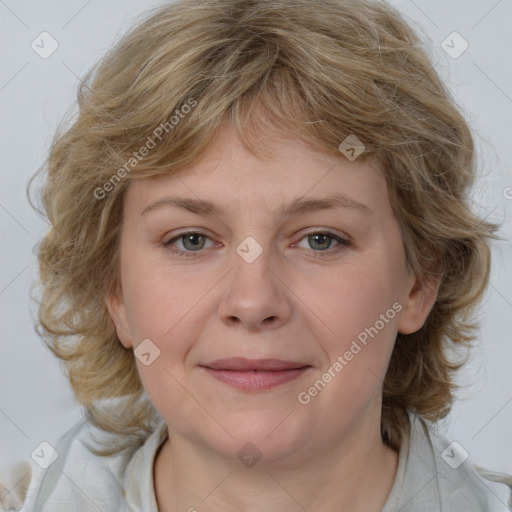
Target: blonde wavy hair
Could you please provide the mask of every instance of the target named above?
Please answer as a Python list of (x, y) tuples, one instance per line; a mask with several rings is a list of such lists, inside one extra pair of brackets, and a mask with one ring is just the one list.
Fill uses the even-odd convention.
[[(119, 288), (119, 239), (124, 191), (131, 180), (177, 172), (196, 163), (226, 122), (232, 124), (246, 148), (259, 157), (265, 150), (259, 135), (277, 127), (322, 151), (342, 157), (337, 146), (349, 135), (355, 135), (366, 145), (362, 158), (376, 158), (383, 166), (393, 210), (400, 224), (408, 266), (424, 282), (433, 274), (441, 278), (436, 301), (422, 329), (410, 335), (398, 334), (383, 386), (382, 431), (384, 442), (396, 448), (408, 427), (407, 411), (435, 422), (446, 415), (453, 401), (454, 373), (463, 363), (448, 356), (454, 347), (470, 347), (477, 326), (473, 313), (488, 282), (490, 261), (489, 243), (498, 227), (471, 213), (469, 193), (475, 177), (474, 143), (468, 126), (440, 79), (418, 37), (395, 9), (381, 1), (357, 0), (181, 0), (153, 11), (123, 38), (89, 73), (78, 91), (78, 113), (66, 128), (56, 133), (46, 163), (38, 172), (45, 175), (41, 197), (51, 228), (41, 243), (39, 256), (41, 287), (38, 330), (52, 351), (63, 361), (77, 400), (84, 406), (90, 420), (104, 431), (119, 435), (119, 442), (104, 452), (112, 453), (148, 435), (158, 415), (144, 393), (132, 352), (120, 344), (104, 298)], [(156, 144), (144, 152), (140, 148), (151, 139)]]

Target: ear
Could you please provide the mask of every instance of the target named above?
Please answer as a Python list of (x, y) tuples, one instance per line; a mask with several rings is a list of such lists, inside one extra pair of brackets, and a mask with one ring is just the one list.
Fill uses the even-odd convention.
[(410, 334), (419, 330), (424, 324), (436, 300), (440, 282), (440, 276), (435, 276), (429, 275), (423, 283), (411, 272), (408, 281), (408, 295), (403, 307), (398, 326), (398, 332), (402, 334)]
[(117, 335), (120, 341), (125, 348), (132, 348), (132, 343), (127, 319), (126, 310), (121, 290), (116, 291), (111, 293), (106, 297), (105, 302), (110, 316), (115, 325)]

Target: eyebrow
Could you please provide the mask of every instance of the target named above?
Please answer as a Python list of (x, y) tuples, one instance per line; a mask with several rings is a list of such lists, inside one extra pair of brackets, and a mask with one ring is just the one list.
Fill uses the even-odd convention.
[[(323, 198), (305, 198), (301, 196), (280, 207), (276, 214), (276, 222), (281, 221), (289, 217), (339, 207), (347, 208), (371, 214), (376, 213), (366, 205), (351, 198), (342, 193), (339, 193), (335, 195)], [(219, 216), (226, 215), (226, 211), (222, 206), (206, 200), (192, 198), (170, 197), (165, 197), (149, 204), (141, 213), (141, 216), (149, 212), (165, 206), (179, 208), (203, 216), (214, 215)]]

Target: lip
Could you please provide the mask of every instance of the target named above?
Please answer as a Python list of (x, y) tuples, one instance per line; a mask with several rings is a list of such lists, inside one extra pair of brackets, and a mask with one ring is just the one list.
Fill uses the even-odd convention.
[(280, 360), (281, 359), (248, 359), (240, 357), (219, 360), (209, 363), (200, 366), (214, 378), (224, 383), (236, 388), (248, 391), (263, 391), (286, 383), (295, 380), (304, 374), (312, 366), (300, 362)]
[(309, 365), (302, 362), (290, 361), (278, 359), (264, 358), (266, 359), (250, 359), (243, 357), (234, 357), (222, 359), (200, 365), (215, 370), (250, 371), (277, 371), (301, 368)]

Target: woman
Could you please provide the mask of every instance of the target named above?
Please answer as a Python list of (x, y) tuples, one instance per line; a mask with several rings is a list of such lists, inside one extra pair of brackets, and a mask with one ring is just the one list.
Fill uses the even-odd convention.
[(40, 259), (43, 293), (40, 312), (41, 330), (53, 352), (67, 363), (70, 382), (88, 416), (55, 447), (41, 449), (22, 510), (130, 510), (172, 512), (180, 510), (363, 510), (370, 512), (445, 510), (484, 511), (504, 508), (474, 471), (464, 448), (437, 435), (433, 423), (447, 414), (452, 402), (453, 374), (461, 365), (448, 354), (474, 337), (470, 314), (482, 296), (489, 276), (489, 242), (497, 227), (472, 214), (467, 197), (474, 176), (472, 139), (469, 128), (445, 90), (418, 39), (396, 11), (382, 2), (341, 0), (208, 1), (183, 0), (160, 9), (132, 31), (104, 58), (80, 95), (78, 119), (51, 146), (43, 200), (52, 228), (41, 245)]

